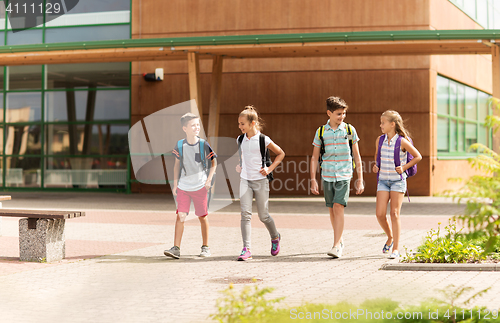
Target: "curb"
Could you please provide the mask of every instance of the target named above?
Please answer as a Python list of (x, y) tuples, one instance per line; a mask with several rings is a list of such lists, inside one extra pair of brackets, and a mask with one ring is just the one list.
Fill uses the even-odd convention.
[(381, 266), (380, 270), (405, 271), (478, 271), (485, 272), (500, 271), (500, 263), (488, 264), (452, 264), (430, 263), (386, 263)]

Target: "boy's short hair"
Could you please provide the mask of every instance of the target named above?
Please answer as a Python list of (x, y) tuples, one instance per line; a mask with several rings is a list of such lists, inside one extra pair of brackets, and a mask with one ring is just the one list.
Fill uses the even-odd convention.
[(347, 104), (344, 100), (339, 97), (334, 96), (330, 96), (326, 101), (327, 105), (327, 110), (333, 112), (338, 109), (348, 109), (348, 105)]
[(188, 122), (194, 119), (199, 119), (199, 117), (192, 113), (188, 112), (181, 117), (180, 122), (181, 120), (181, 125), (182, 127), (187, 126)]

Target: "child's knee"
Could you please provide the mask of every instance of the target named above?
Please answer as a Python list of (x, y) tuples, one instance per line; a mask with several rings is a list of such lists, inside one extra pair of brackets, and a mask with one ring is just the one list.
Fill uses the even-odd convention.
[(177, 217), (177, 219), (181, 222), (185, 222), (185, 220), (188, 214), (184, 212), (178, 212)]
[(400, 210), (396, 210), (398, 209), (394, 210), (391, 210), (390, 214), (391, 218), (392, 218), (396, 219), (400, 217)]

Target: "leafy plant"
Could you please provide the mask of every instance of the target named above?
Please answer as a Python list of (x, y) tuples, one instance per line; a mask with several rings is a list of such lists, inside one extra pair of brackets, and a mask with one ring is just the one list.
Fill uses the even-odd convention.
[(457, 221), (450, 219), (448, 224), (444, 229), (448, 232), (444, 236), (440, 236), (441, 233), (440, 222), (437, 230), (431, 229), (427, 234), (422, 245), (418, 247), (417, 251), (414, 256), (411, 251), (407, 252), (402, 261), (407, 262), (432, 263), (457, 263), (474, 262), (482, 260), (486, 258), (481, 247), (473, 243), (462, 238), (460, 234), (462, 229), (457, 231)]
[(245, 286), (242, 291), (238, 293), (234, 288), (233, 284), (230, 284), (228, 288), (222, 291), (221, 291), (225, 296), (217, 300), (218, 313), (210, 316), (214, 319), (222, 323), (245, 322), (260, 322), (267, 316), (272, 315), (275, 311), (275, 305), (284, 298), (267, 299), (263, 296), (273, 291), (273, 288), (266, 287), (261, 289), (256, 284), (253, 288), (249, 286)]
[[(473, 144), (469, 149), (477, 151), (482, 154), (468, 160), (473, 168), (486, 174), (473, 176), (466, 181), (464, 187), (457, 192), (448, 192), (447, 194), (457, 199), (460, 204), (462, 199), (467, 199), (465, 214), (455, 217), (467, 226), (470, 232), (469, 237), (476, 238), (483, 235), (488, 239), (485, 245), (485, 253), (493, 251), (494, 247), (500, 240), (500, 155), (482, 144)], [(485, 123), (487, 127), (492, 128), (495, 133), (500, 126), (500, 117), (491, 115), (486, 117)], [(489, 100), (495, 109), (500, 110), (500, 100), (493, 98)]]
[[(487, 292), (489, 288), (470, 295), (473, 289), (470, 287), (449, 285), (442, 290), (438, 290), (444, 297), (440, 299), (426, 299), (418, 305), (406, 306), (387, 298), (369, 299), (358, 305), (345, 302), (333, 304), (321, 304), (307, 303), (297, 307), (287, 307), (277, 308), (273, 305), (282, 300), (280, 299), (271, 300), (269, 305), (263, 304), (263, 296), (273, 290), (269, 288), (246, 287), (238, 294), (231, 284), (228, 289), (222, 292), (225, 296), (217, 302), (218, 314), (211, 315), (212, 318), (222, 322), (280, 323), (297, 321), (314, 323), (325, 322), (429, 322), (437, 323), (452, 322), (500, 322), (497, 309), (492, 311), (482, 307), (467, 308), (471, 302)], [(241, 300), (247, 300), (246, 310), (241, 308)], [(226, 306), (237, 306), (234, 310)], [(252, 295), (258, 297), (253, 299)]]

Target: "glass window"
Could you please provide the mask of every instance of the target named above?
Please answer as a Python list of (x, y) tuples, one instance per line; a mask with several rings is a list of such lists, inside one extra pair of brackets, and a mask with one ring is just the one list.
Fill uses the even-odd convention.
[(46, 26), (63, 26), (78, 25), (99, 24), (122, 23), (126, 23), (130, 22), (130, 1), (122, 0), (91, 0), (73, 1), (71, 2), (67, 0), (63, 3), (59, 0), (47, 0), (48, 3), (51, 3), (54, 8), (63, 7), (63, 11), (61, 12), (52, 11), (47, 13), (46, 18)]
[(487, 146), (488, 147), (490, 146), (489, 133), (489, 129), (484, 126), (480, 126), (479, 129), (479, 142)]
[(465, 123), (463, 122), (459, 122), (458, 125), (458, 130), (457, 147), (459, 152), (465, 152)]
[(464, 11), (471, 17), (475, 19), (476, 19), (476, 1), (474, 0), (466, 0), (463, 5)]
[(499, 29), (500, 27), (500, 4), (499, 2), (495, 2), (494, 7), (493, 19), (494, 29)]
[(14, 31), (7, 31), (7, 45), (14, 45), (35, 44), (43, 44), (43, 29), (26, 29), (28, 30)]
[[(437, 132), (437, 140), (438, 156), (463, 156), (464, 158), (475, 152), (469, 150), (469, 146), (475, 143), (479, 143), (487, 145), (491, 144), (491, 131), (485, 128), (484, 124), (484, 120), (490, 112), (489, 105), (489, 95), (478, 90), (439, 76), (437, 80), (437, 91), (442, 91), (437, 93), (438, 107)], [(449, 80), (449, 90), (447, 99), (444, 89), (446, 84), (445, 80)], [(446, 102), (449, 102), (449, 115), (445, 113)]]
[(437, 81), (437, 91), (438, 109), (438, 114), (448, 114), (449, 87), (449, 83), (450, 83), (448, 79), (438, 76)]
[(483, 92), (479, 92), (478, 94), (479, 104), (479, 122), (483, 123), (485, 122), (485, 118), (489, 115), (489, 95)]
[(109, 40), (115, 40), (130, 39), (130, 25), (112, 25), (110, 26), (95, 26), (81, 27), (59, 28), (51, 28), (45, 30), (45, 43), (70, 42), (92, 41)]
[(457, 104), (458, 116), (462, 118), (465, 118), (465, 86), (462, 84), (457, 84)]
[(6, 99), (6, 122), (14, 123), (15, 122), (26, 122), (41, 121), (41, 92), (27, 92), (25, 93), (8, 93)]
[(470, 123), (466, 123), (466, 132), (465, 130), (466, 136), (466, 147), (468, 150), (471, 144), (477, 143), (477, 124)]
[(447, 152), (449, 151), (449, 123), (447, 118), (445, 118), (439, 117), (437, 127), (438, 125), (438, 140), (437, 145), (438, 151)]
[(477, 20), (480, 24), (486, 28), (487, 28), (488, 24), (488, 1), (486, 0), (476, 0), (477, 6)]
[(50, 157), (46, 159), (44, 174), (44, 187), (69, 187), (92, 188), (125, 188), (127, 180), (127, 157), (101, 158), (56, 158)]
[(478, 91), (475, 89), (468, 87), (466, 87), (466, 95), (465, 118), (469, 120), (477, 120), (477, 99)]
[(458, 132), (457, 124), (457, 120), (450, 120), (450, 151), (455, 152), (457, 151), (457, 130)]
[(41, 170), (41, 158), (37, 157), (25, 157), (21, 156), (19, 157), (10, 157), (6, 158), (6, 173), (5, 186), (10, 187), (40, 187), (41, 173), (40, 168)]
[(85, 91), (45, 92), (46, 112), (46, 121), (51, 122), (83, 121), (128, 120), (130, 103), (129, 96), (129, 90), (112, 90), (108, 91)]
[(42, 85), (42, 65), (27, 65), (23, 66), (7, 66), (7, 90), (22, 90), (37, 89), (41, 89)]
[(40, 125), (10, 125), (5, 128), (5, 154), (10, 155), (26, 155), (41, 154), (41, 135), (40, 131), (41, 129)]
[(79, 125), (71, 124), (52, 124), (46, 126), (47, 146), (47, 155), (117, 155), (121, 154), (125, 155), (129, 153), (128, 146), (128, 133), (129, 125), (109, 124)]
[[(3, 93), (0, 93), (0, 122), (2, 122), (4, 121), (4, 117), (3, 100)], [(4, 145), (3, 144), (3, 138), (2, 136), (2, 140), (0, 140), (0, 146)], [(2, 135), (3, 136), (3, 130), (0, 131), (0, 132)]]
[(130, 63), (94, 63), (92, 64), (72, 64), (46, 65), (47, 76), (46, 89), (72, 88), (89, 88), (112, 87), (130, 87)]
[(449, 101), (450, 105), (449, 110), (449, 114), (452, 116), (457, 116), (457, 83), (453, 82), (450, 81), (450, 94)]

